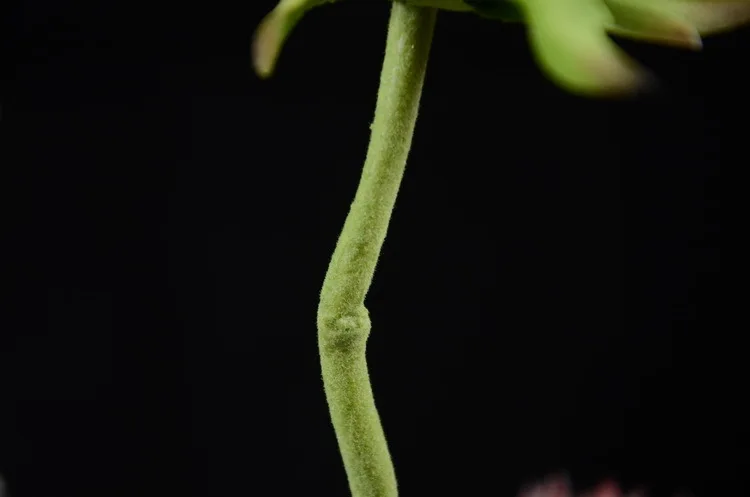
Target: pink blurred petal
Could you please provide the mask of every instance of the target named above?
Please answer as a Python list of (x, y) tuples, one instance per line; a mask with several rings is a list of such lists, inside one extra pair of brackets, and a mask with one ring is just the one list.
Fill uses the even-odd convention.
[(550, 493), (549, 494), (550, 497), (572, 497), (572, 492), (569, 484), (567, 479), (563, 477), (560, 477), (549, 484)]
[(539, 483), (534, 485), (525, 485), (521, 490), (518, 497), (542, 497), (540, 493), (541, 487)]
[(621, 492), (619, 486), (613, 481), (609, 480), (604, 482), (597, 486), (593, 493), (593, 497), (621, 497)]
[(572, 492), (570, 486), (569, 478), (564, 474), (558, 474), (549, 475), (545, 480), (542, 486), (542, 495), (545, 497), (572, 497)]

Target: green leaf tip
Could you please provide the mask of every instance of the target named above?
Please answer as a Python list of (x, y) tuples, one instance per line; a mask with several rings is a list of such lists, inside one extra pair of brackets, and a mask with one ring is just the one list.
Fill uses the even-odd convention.
[(260, 78), (267, 79), (273, 74), (280, 54), (286, 40), (293, 29), (307, 11), (315, 6), (335, 0), (281, 0), (277, 6), (261, 21), (254, 34), (252, 45), (252, 62), (254, 70)]
[(608, 33), (654, 43), (659, 43), (687, 49), (700, 50), (703, 46), (700, 32), (688, 17), (663, 2), (655, 2), (651, 0), (607, 0), (609, 8), (612, 13), (614, 24), (608, 27)]
[(265, 79), (272, 75), (277, 60), (284, 40), (281, 27), (282, 21), (275, 12), (271, 12), (260, 24), (257, 29), (254, 36), (252, 48), (252, 60), (255, 71), (258, 76)]

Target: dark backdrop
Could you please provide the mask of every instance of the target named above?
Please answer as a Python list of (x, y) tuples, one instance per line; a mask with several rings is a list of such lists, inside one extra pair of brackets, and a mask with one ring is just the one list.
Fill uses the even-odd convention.
[[(262, 83), (252, 73), (248, 54), (252, 31), (272, 2), (27, 1), (3, 2), (2, 175), (2, 309), (0, 325), (0, 465), (13, 497), (291, 495), (345, 497), (347, 489), (322, 390), (317, 359), (315, 318), (318, 290), (357, 183), (369, 135), (389, 10), (385, 2), (346, 2), (310, 13), (292, 35), (273, 80)], [(569, 470), (580, 487), (607, 476), (650, 485), (657, 497), (685, 487), (704, 497), (737, 493), (744, 463), (740, 338), (722, 320), (719, 253), (721, 168), (744, 169), (748, 76), (745, 70), (750, 31), (712, 38), (701, 55), (628, 43), (622, 45), (661, 76), (661, 92), (636, 102), (600, 102), (570, 97), (547, 82), (532, 62), (523, 29), (447, 12), (440, 15), (414, 145), (386, 245), (368, 301), (374, 325), (369, 351), (372, 379), (404, 495), (514, 495), (521, 482), (561, 468)]]

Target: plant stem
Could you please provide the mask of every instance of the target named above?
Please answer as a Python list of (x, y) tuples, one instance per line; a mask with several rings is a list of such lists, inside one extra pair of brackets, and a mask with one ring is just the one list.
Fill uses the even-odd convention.
[(365, 355), (366, 343), (371, 327), (369, 315), (364, 302), (386, 234), (410, 148), (436, 19), (436, 10), (393, 2), (385, 52), (370, 143), (361, 179), (323, 283), (317, 317), (319, 349), (325, 390), (333, 424), (353, 497), (396, 497), (398, 492), (394, 468), (374, 401)]

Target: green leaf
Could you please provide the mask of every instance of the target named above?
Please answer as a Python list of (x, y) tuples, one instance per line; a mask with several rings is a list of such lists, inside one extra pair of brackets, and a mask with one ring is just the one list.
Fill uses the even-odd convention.
[(463, 0), (469, 6), (479, 15), (486, 18), (508, 22), (523, 22), (524, 18), (523, 12), (517, 3), (511, 0)]

